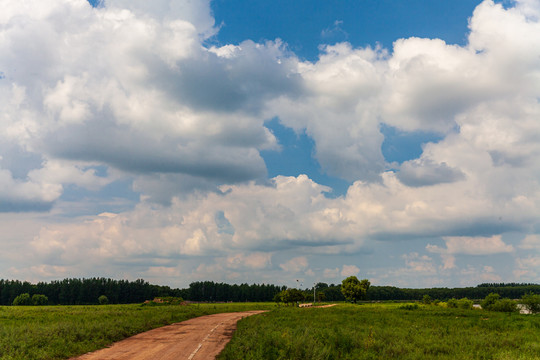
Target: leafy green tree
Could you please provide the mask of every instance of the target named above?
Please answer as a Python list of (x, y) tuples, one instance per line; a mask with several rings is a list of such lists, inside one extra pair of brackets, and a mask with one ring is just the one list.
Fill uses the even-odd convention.
[(431, 297), (427, 294), (425, 294), (422, 299), (422, 303), (425, 304), (431, 304), (432, 302), (432, 301)]
[(457, 308), (458, 306), (458, 300), (454, 299), (456, 298), (452, 298), (447, 301), (447, 307), (450, 308)]
[(487, 310), (491, 310), (491, 307), (500, 299), (500, 295), (497, 293), (491, 293), (487, 295), (481, 303), (481, 305), (482, 309)]
[(518, 312), (519, 310), (516, 302), (512, 300), (507, 298), (504, 298), (497, 301), (492, 305), (490, 306), (489, 310), (493, 311), (502, 312), (506, 312), (510, 313), (514, 312)]
[(100, 305), (105, 305), (109, 303), (109, 299), (105, 295), (101, 295), (100, 297), (99, 295), (98, 301)]
[(536, 294), (533, 294), (532, 292), (530, 293), (522, 296), (521, 303), (528, 311), (534, 314), (536, 313), (540, 313), (540, 295)]
[(355, 276), (350, 276), (342, 281), (341, 291), (347, 300), (355, 303), (359, 300), (361, 300), (365, 298), (370, 285), (370, 282), (366, 279), (360, 280)]
[(304, 299), (304, 294), (299, 290), (297, 289), (291, 288), (281, 292), (281, 297), (283, 302), (288, 304), (290, 303), (294, 303), (305, 300)]
[(15, 306), (28, 305), (32, 305), (32, 301), (30, 296), (28, 293), (24, 293), (19, 295), (14, 299), (13, 304)]
[(40, 306), (47, 305), (48, 303), (48, 297), (44, 295), (40, 294), (34, 294), (31, 299), (32, 304), (36, 306)]
[(457, 304), (458, 308), (463, 309), (472, 309), (474, 304), (473, 301), (465, 297), (466, 298), (459, 299), (457, 302)]

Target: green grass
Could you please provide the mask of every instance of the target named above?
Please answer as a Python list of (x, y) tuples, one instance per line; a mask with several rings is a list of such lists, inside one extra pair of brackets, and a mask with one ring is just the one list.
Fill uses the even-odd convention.
[(271, 312), (247, 318), (239, 322), (237, 331), (232, 340), (219, 357), (220, 360), (257, 359), (307, 359), (311, 360), (326, 359), (486, 359), (509, 360), (540, 359), (540, 316), (497, 313), (478, 310), (449, 309), (433, 306), (421, 306), (416, 309), (409, 309), (401, 304), (375, 304), (371, 305), (339, 305), (335, 307), (322, 309), (314, 308), (280, 308)]
[(0, 307), (0, 360), (16, 360), (65, 359), (104, 347), (114, 342), (130, 336), (150, 329), (195, 317), (214, 313), (275, 308), (274, 304), (244, 303), (246, 304), (206, 304), (183, 306), (152, 306), (130, 305), (78, 306)]

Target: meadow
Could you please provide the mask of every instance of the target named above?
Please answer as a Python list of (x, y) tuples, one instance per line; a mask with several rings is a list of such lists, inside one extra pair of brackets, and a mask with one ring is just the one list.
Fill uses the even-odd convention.
[(244, 319), (240, 322), (232, 340), (220, 355), (219, 360), (306, 359), (314, 360), (331, 359), (486, 359), (509, 360), (540, 359), (540, 316), (499, 313), (480, 310), (449, 309), (436, 306), (405, 306), (397, 304), (376, 304), (354, 305), (343, 304), (330, 308), (302, 308), (282, 307), (271, 312)]
[(185, 306), (145, 306), (138, 304), (129, 305), (75, 306), (0, 306), (0, 360), (36, 360), (65, 359), (98, 349), (135, 334), (161, 326), (208, 314), (259, 309), (273, 309), (277, 305), (270, 303), (237, 303), (233, 304), (201, 304)]
[(540, 359), (540, 315), (519, 315), (476, 310), (450, 309), (437, 306), (408, 306), (401, 304), (364, 304), (360, 305), (342, 304), (329, 308), (302, 308), (278, 306), (272, 303), (236, 303), (232, 304), (194, 304), (187, 306), (106, 305), (102, 306), (16, 306), (0, 307), (0, 359), (40, 360), (45, 359), (65, 359), (104, 347), (113, 342), (146, 330), (195, 317), (215, 313), (260, 309), (273, 310), (263, 314), (243, 319), (230, 342), (220, 356), (219, 360), (257, 359), (428, 359), (484, 359), (509, 360)]

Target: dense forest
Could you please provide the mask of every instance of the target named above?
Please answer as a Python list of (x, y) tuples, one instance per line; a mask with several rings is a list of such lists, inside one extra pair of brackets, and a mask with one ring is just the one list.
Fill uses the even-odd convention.
[[(87, 279), (66, 279), (49, 283), (41, 282), (36, 284), (11, 280), (0, 280), (0, 305), (11, 305), (16, 297), (26, 292), (31, 296), (38, 294), (45, 295), (49, 305), (74, 305), (97, 304), (100, 296), (106, 296), (110, 304), (139, 303), (158, 297), (174, 296), (193, 301), (222, 302), (232, 301), (236, 302), (245, 301), (273, 301), (274, 297), (287, 287), (268, 284), (228, 284), (209, 281), (191, 283), (187, 289), (174, 289), (167, 286), (152, 285), (143, 280), (130, 281), (101, 278), (91, 278)], [(515, 299), (531, 292), (540, 295), (540, 285), (536, 284), (502, 283), (482, 284), (475, 287), (455, 288), (431, 288), (419, 289), (401, 288), (389, 286), (370, 286), (367, 295), (367, 300), (372, 301), (395, 300), (421, 300), (424, 295), (428, 295), (433, 299), (445, 300), (455, 298), (483, 299), (490, 293), (497, 293), (502, 297)], [(317, 283), (315, 295), (318, 301), (345, 301), (340, 285), (321, 283)], [(314, 295), (313, 288), (302, 290), (306, 301), (312, 301)]]
[(35, 294), (45, 295), (48, 299), (48, 303), (52, 305), (62, 304), (67, 305), (97, 304), (100, 296), (105, 295), (108, 299), (109, 303), (117, 304), (134, 303), (143, 302), (148, 299), (152, 299), (158, 296), (180, 296), (182, 290), (172, 289), (167, 286), (152, 285), (142, 280), (131, 281), (123, 280), (116, 280), (101, 278), (92, 278), (88, 279), (66, 279), (59, 281), (54, 281), (47, 283), (42, 282), (35, 284), (27, 282), (4, 280), (0, 280), (0, 305), (11, 305), (16, 297), (21, 294), (27, 293), (31, 296)]

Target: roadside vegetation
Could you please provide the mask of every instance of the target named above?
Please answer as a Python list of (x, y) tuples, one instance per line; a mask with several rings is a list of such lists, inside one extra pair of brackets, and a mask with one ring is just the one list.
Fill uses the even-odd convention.
[(540, 317), (536, 315), (525, 315), (468, 309), (469, 301), (461, 301), (462, 307), (448, 308), (443, 302), (438, 305), (401, 304), (397, 303), (352, 305), (344, 304), (329, 308), (305, 308), (281, 307), (271, 312), (244, 319), (239, 323), (235, 335), (220, 356), (219, 360), (258, 359), (311, 359), (476, 359), (540, 359), (540, 344), (537, 337), (540, 332)]
[[(264, 309), (273, 309), (277, 305), (270, 303), (201, 304), (183, 305), (167, 305), (159, 302), (150, 304), (71, 306), (0, 306), (0, 360), (44, 360), (65, 359), (102, 348), (114, 342), (147, 330), (196, 317), (216, 313)], [(171, 298), (173, 304), (175, 299)]]

